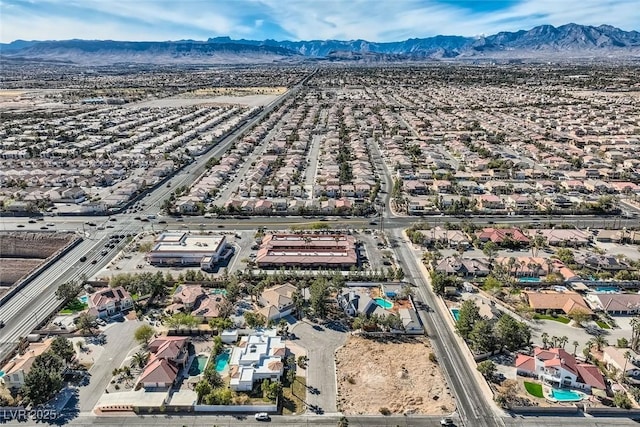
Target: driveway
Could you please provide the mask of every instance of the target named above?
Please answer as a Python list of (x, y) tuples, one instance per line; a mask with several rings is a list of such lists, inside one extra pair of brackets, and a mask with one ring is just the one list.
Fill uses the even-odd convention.
[(315, 405), (325, 413), (337, 413), (336, 402), (337, 387), (334, 352), (347, 341), (348, 332), (331, 329), (330, 325), (321, 327), (304, 321), (299, 321), (289, 329), (298, 337), (294, 342), (307, 350), (309, 359), (307, 370), (307, 396), (306, 401), (308, 405)]
[(79, 406), (80, 412), (88, 412), (92, 411), (95, 405), (107, 387), (111, 378), (111, 374), (114, 368), (120, 367), (129, 350), (135, 346), (134, 331), (143, 323), (137, 320), (127, 320), (121, 323), (117, 322), (108, 325), (103, 333), (106, 338), (106, 342), (101, 353), (89, 371), (91, 375), (89, 384), (79, 389)]

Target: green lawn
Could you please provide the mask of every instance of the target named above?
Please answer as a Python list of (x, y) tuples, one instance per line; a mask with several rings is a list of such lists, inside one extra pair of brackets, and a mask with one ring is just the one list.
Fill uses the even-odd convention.
[(82, 302), (77, 299), (73, 299), (59, 312), (62, 314), (72, 314), (81, 311), (85, 310), (88, 306), (87, 304)]
[(595, 321), (598, 326), (603, 329), (611, 329), (609, 325), (605, 322), (598, 320)]
[(524, 384), (525, 388), (529, 394), (539, 398), (544, 398), (544, 397), (542, 389), (542, 385), (538, 383), (533, 383), (525, 381)]
[(304, 377), (297, 376), (296, 379), (290, 387), (284, 387), (282, 400), (283, 410), (283, 415), (299, 414), (303, 413), (305, 409), (304, 402), (306, 399), (306, 378)]
[(550, 315), (544, 314), (534, 314), (533, 319), (540, 320), (550, 320), (559, 322), (565, 324), (567, 324), (572, 320), (568, 318), (569, 317), (559, 315), (555, 317)]

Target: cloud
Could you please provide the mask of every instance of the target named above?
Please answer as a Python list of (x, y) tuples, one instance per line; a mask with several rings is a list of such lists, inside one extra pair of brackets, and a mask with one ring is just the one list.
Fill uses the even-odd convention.
[(560, 25), (572, 22), (589, 25), (611, 24), (627, 30), (636, 29), (640, 20), (640, 8), (635, 0), (520, 0), (481, 2), (454, 0), (44, 0), (33, 1), (17, 0), (3, 0), (0, 6), (1, 17), (0, 40), (5, 42), (17, 39), (63, 39), (70, 38), (135, 40), (204, 39), (215, 36), (228, 35), (235, 38), (318, 39), (364, 39), (372, 41), (388, 41), (441, 34), (469, 36), (530, 28), (543, 24)]

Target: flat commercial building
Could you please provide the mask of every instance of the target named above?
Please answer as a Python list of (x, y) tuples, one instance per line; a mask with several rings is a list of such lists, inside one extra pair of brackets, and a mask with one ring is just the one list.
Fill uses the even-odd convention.
[(190, 266), (199, 265), (203, 269), (209, 269), (222, 259), (231, 255), (232, 249), (227, 247), (226, 236), (216, 235), (194, 235), (182, 232), (167, 232), (159, 236), (156, 240), (153, 248), (147, 256), (149, 263), (153, 265), (179, 266)]
[(337, 234), (271, 234), (264, 237), (256, 258), (257, 265), (261, 268), (286, 267), (335, 268), (347, 268), (357, 265), (358, 260), (356, 250), (355, 240), (351, 235)]

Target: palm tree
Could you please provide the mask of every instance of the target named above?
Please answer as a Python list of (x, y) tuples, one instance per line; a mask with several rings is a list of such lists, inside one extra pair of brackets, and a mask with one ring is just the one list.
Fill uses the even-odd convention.
[(543, 348), (546, 349), (548, 348), (549, 341), (549, 337), (548, 333), (544, 332), (541, 335), (542, 342), (543, 344)]
[(602, 347), (604, 347), (608, 345), (608, 341), (605, 339), (603, 335), (598, 335), (590, 340), (591, 343), (592, 341), (592, 346), (595, 345), (598, 352), (602, 350)]
[(632, 328), (631, 344), (631, 348), (635, 351), (637, 351), (640, 344), (640, 317), (638, 316), (634, 316), (630, 321), (630, 325)]
[(572, 343), (572, 344), (574, 347), (573, 355), (575, 356), (576, 355), (577, 347), (579, 346), (579, 342), (576, 340), (575, 339)]
[(149, 357), (149, 353), (142, 351), (138, 351), (132, 356), (131, 365), (131, 366), (135, 366), (141, 369), (145, 366)]
[(563, 336), (558, 339), (559, 346), (560, 344), (564, 350), (566, 344), (568, 343), (569, 339), (567, 336)]
[(625, 362), (624, 367), (622, 373), (623, 380), (626, 379), (626, 369), (628, 361), (632, 358), (631, 352), (628, 350), (626, 350), (624, 354)]
[(553, 348), (557, 348), (558, 346), (558, 342), (559, 338), (556, 336), (552, 336), (551, 340), (553, 345)]

